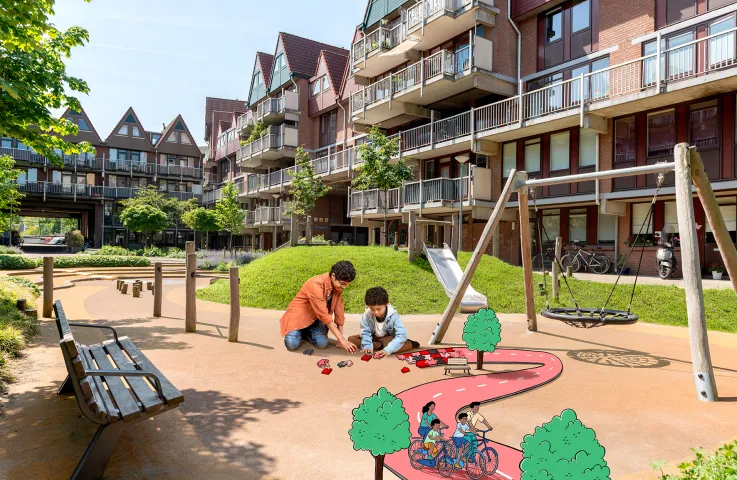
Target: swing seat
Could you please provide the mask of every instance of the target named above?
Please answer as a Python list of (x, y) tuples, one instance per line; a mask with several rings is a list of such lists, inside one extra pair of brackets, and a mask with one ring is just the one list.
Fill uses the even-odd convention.
[(638, 315), (625, 311), (607, 309), (603, 310), (599, 308), (584, 308), (560, 307), (544, 309), (540, 313), (543, 317), (564, 322), (569, 325), (584, 328), (591, 328), (608, 325), (626, 325), (636, 323), (639, 319)]

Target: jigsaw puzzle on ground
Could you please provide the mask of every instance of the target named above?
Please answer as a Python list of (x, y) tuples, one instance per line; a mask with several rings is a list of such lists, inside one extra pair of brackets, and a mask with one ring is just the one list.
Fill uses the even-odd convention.
[(440, 349), (432, 349), (404, 354), (398, 354), (397, 357), (400, 360), (405, 360), (410, 365), (414, 364), (419, 368), (424, 368), (434, 366), (447, 365), (447, 358), (459, 357), (463, 356), (461, 352), (457, 351), (453, 348), (442, 348)]

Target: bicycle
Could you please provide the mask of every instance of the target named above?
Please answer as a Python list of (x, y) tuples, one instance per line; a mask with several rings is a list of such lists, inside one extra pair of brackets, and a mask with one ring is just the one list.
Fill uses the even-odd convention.
[(532, 258), (532, 265), (533, 271), (539, 272), (548, 271), (552, 271), (552, 266), (555, 260), (555, 252), (553, 248), (547, 248), (545, 252), (537, 255)]
[(573, 272), (579, 272), (582, 266), (588, 271), (598, 274), (603, 274), (609, 271), (611, 263), (608, 257), (604, 255), (598, 254), (592, 251), (588, 251), (584, 249), (585, 244), (575, 241), (571, 243), (576, 253), (568, 253), (561, 258), (561, 265), (564, 274), (568, 267), (572, 267)]
[(482, 434), (481, 439), (485, 448), (479, 450), (480, 454), (485, 457), (486, 463), (485, 473), (488, 475), (493, 475), (496, 471), (498, 467), (498, 454), (496, 450), (488, 444), (488, 440), (485, 435), (492, 430), (479, 430)]
[(430, 456), (428, 451), (424, 449), (424, 439), (419, 437), (413, 437), (408, 451), (411, 466), (417, 470), (421, 470), (426, 467), (431, 468), (437, 468), (441, 476), (446, 477), (452, 476), (455, 470), (455, 465), (456, 449), (451, 439), (439, 440), (438, 453), (433, 457)]
[[(469, 452), (470, 448), (470, 443), (467, 443), (462, 450), (458, 460), (458, 464), (461, 468), (465, 468), (468, 475), (471, 479), (476, 480), (480, 479), (487, 471), (487, 463), (486, 459), (478, 449), (478, 448), (473, 452)], [(455, 469), (460, 467), (454, 465)], [(496, 471), (496, 467), (494, 467), (494, 471)]]

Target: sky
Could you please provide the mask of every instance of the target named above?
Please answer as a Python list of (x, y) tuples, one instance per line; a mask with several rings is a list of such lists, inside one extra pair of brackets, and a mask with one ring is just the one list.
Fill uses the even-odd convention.
[(204, 146), (204, 110), (206, 96), (246, 100), (257, 50), (273, 54), (276, 47), (278, 32), (282, 31), (348, 49), (356, 26), (361, 22), (366, 0), (323, 0), (308, 2), (295, 0), (267, 1), (241, 0), (94, 0), (90, 3), (80, 0), (57, 0), (53, 22), (60, 30), (76, 25), (89, 30), (90, 40), (86, 46), (74, 49), (67, 63), (67, 73), (86, 80), (90, 88), (90, 95), (77, 95), (101, 138), (105, 139), (129, 106), (133, 107), (145, 129), (159, 131), (180, 112), (197, 143)]

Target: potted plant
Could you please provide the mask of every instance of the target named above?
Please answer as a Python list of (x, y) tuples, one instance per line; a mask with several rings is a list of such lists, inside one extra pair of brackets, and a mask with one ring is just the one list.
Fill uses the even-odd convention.
[(713, 279), (716, 280), (721, 280), (722, 278), (723, 273), (725, 270), (725, 266), (721, 265), (716, 262), (712, 262), (708, 267), (709, 270), (712, 274)]
[(74, 230), (68, 234), (66, 242), (68, 249), (70, 253), (76, 253), (82, 251), (84, 248), (84, 238), (79, 230)]

